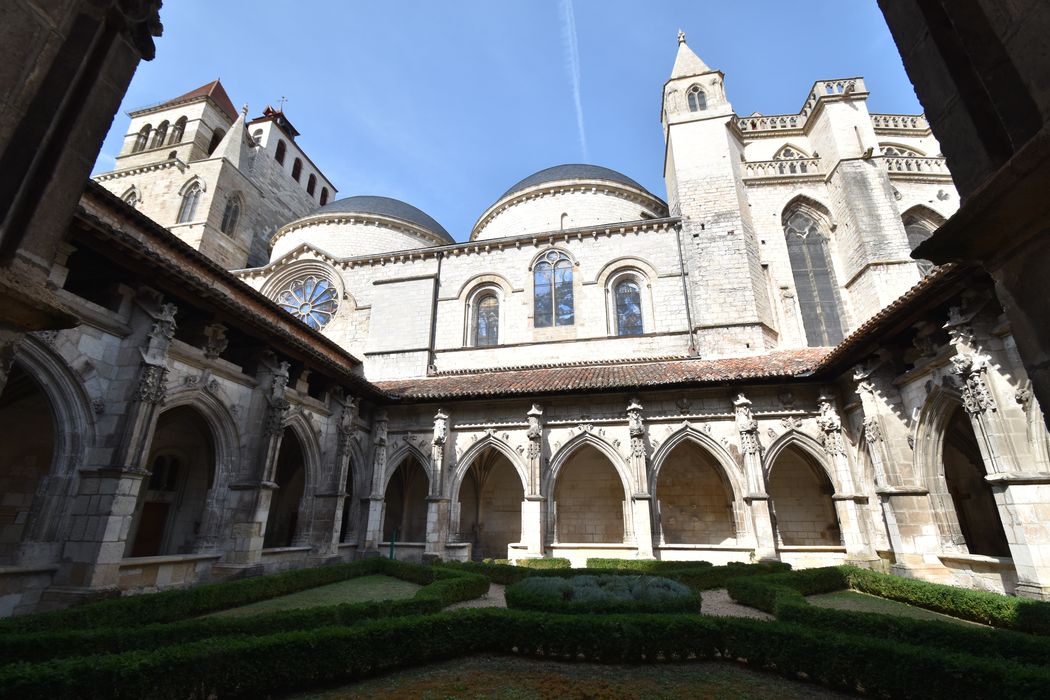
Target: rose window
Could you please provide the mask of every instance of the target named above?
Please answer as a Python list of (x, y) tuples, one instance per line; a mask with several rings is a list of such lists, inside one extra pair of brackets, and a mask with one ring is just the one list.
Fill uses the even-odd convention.
[(285, 310), (315, 330), (320, 330), (329, 323), (338, 306), (337, 292), (329, 280), (312, 276), (294, 282), (278, 295), (277, 303)]

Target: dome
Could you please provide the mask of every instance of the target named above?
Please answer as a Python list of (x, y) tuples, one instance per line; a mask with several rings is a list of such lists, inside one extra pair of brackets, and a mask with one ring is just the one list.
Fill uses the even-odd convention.
[(563, 164), (539, 171), (521, 180), (506, 191), (500, 198), (500, 200), (525, 189), (550, 182), (573, 180), (599, 181), (604, 180), (626, 185), (645, 192), (645, 188), (632, 179), (614, 170), (600, 166), (585, 164)]
[(404, 221), (427, 230), (449, 243), (455, 242), (449, 233), (434, 219), (421, 210), (403, 201), (387, 197), (363, 195), (344, 198), (330, 202), (310, 214), (311, 217), (328, 214), (349, 213), (372, 214)]

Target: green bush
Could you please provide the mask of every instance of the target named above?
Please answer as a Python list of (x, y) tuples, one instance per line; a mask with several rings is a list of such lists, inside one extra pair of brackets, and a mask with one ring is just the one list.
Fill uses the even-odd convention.
[(364, 622), (354, 627), (330, 627), (256, 637), (226, 637), (155, 650), (9, 666), (0, 669), (0, 698), (151, 698), (260, 697), (349, 681), (383, 671), (476, 653), (503, 653), (611, 663), (631, 663), (691, 659), (738, 659), (753, 668), (774, 670), (796, 680), (799, 676), (852, 693), (861, 687), (868, 696), (903, 698), (965, 698), (1046, 697), (1050, 682), (1048, 669), (883, 640), (853, 637), (791, 624), (693, 615), (556, 615), (489, 609)]
[(700, 594), (684, 585), (666, 578), (643, 575), (642, 576), (606, 575), (581, 575), (570, 578), (537, 577), (527, 578), (508, 587), (505, 593), (508, 607), (549, 612), (599, 614), (612, 613), (645, 613), (698, 612), (700, 608)]
[(823, 567), (763, 576), (739, 577), (727, 581), (726, 587), (730, 596), (738, 603), (776, 614), (778, 604), (784, 599), (804, 602), (803, 596), (831, 592), (849, 587), (849, 582), (843, 567)]
[(544, 558), (540, 558), (520, 559), (516, 560), (517, 565), (524, 568), (540, 570), (561, 569), (571, 569), (571, 563), (567, 558), (549, 557)]
[(690, 562), (676, 561), (665, 561), (638, 559), (601, 558), (587, 558), (587, 569), (604, 569), (623, 570), (650, 573), (659, 573), (689, 569), (703, 569), (712, 567), (711, 562), (701, 561)]

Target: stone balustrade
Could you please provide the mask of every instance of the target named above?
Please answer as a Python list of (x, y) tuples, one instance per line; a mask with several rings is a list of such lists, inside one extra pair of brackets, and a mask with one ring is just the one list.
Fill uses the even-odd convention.
[(885, 114), (871, 114), (872, 125), (877, 132), (900, 132), (929, 131), (929, 125), (925, 115)]
[(771, 116), (752, 116), (738, 119), (737, 126), (742, 133), (795, 130), (801, 129), (805, 124), (805, 117), (798, 115), (773, 115)]
[(745, 178), (773, 178), (814, 175), (820, 174), (819, 158), (802, 158), (798, 159), (746, 162), (742, 164)]
[(881, 158), (882, 165), (890, 173), (891, 177), (896, 175), (951, 176), (947, 167), (945, 158), (939, 157), (890, 156)]

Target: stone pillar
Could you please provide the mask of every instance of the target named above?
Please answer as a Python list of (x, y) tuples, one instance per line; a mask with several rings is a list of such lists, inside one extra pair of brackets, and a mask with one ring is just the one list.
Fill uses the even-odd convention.
[(654, 538), (652, 498), (649, 483), (648, 456), (646, 443), (647, 433), (642, 414), (643, 408), (637, 399), (631, 398), (626, 409), (631, 447), (629, 464), (634, 485), (634, 493), (630, 495), (630, 515), (634, 525), (633, 529), (634, 539), (637, 546), (637, 559), (652, 559), (654, 555)]
[(1040, 473), (989, 474), (985, 479), (991, 483), (1000, 513), (1018, 580), (1015, 593), (1020, 596), (1050, 601), (1050, 549), (1047, 545), (1050, 540), (1050, 522), (1046, 515), (1050, 510), (1050, 474)]
[(521, 541), (526, 547), (527, 554), (531, 557), (542, 557), (544, 553), (545, 500), (541, 493), (541, 480), (544, 467), (542, 446), (543, 428), (543, 410), (539, 404), (532, 404), (526, 415), (528, 424), (527, 433), (528, 442), (526, 455), (527, 459), (528, 480), (525, 497), (522, 506), (522, 520)]
[(364, 551), (377, 551), (382, 539), (385, 510), (385, 496), (384, 489), (386, 481), (387, 441), (388, 416), (385, 410), (381, 409), (375, 414), (372, 439), (373, 451), (373, 460), (371, 493), (368, 499), (369, 506), (364, 545)]
[(748, 493), (743, 497), (748, 506), (754, 531), (755, 543), (755, 557), (760, 560), (777, 560), (776, 539), (772, 524), (769, 503), (770, 498), (766, 490), (763, 465), (763, 449), (759, 439), (757, 422), (754, 418), (751, 409), (752, 403), (741, 392), (733, 402), (735, 408), (736, 424), (739, 433)]
[(427, 501), (428, 505), (424, 556), (442, 558), (449, 535), (449, 499), (444, 496), (445, 449), (448, 441), (449, 423), (449, 415), (440, 407), (434, 417), (433, 433), (432, 437), (430, 493)]
[(863, 435), (871, 461), (876, 491), (890, 547), (895, 554), (904, 552), (904, 547), (894, 511), (890, 504), (887, 489), (889, 485), (886, 466), (888, 461), (878, 402), (875, 396), (875, 385), (869, 379), (874, 369), (860, 364), (854, 371), (853, 379), (856, 383), (856, 392), (861, 400), (863, 420)]
[(829, 395), (823, 393), (818, 400), (820, 414), (816, 420), (821, 433), (824, 448), (832, 464), (836, 482), (836, 493), (832, 496), (839, 522), (844, 545), (850, 558), (872, 559), (875, 555), (870, 546), (865, 540), (862, 522), (857, 507), (857, 501), (865, 498), (854, 492), (853, 480), (845, 447), (841, 421)]
[(323, 557), (337, 555), (340, 538), (340, 531), (345, 500), (349, 496), (345, 491), (346, 478), (349, 466), (350, 444), (354, 436), (354, 425), (357, 416), (358, 402), (352, 397), (344, 398), (341, 391), (333, 394), (333, 400), (337, 407), (335, 415), (337, 423), (333, 432), (334, 446), (330, 453), (334, 455), (332, 467), (328, 470), (329, 478), (322, 488), (320, 484), (315, 497), (314, 512), (310, 527), (309, 543), (316, 555)]

